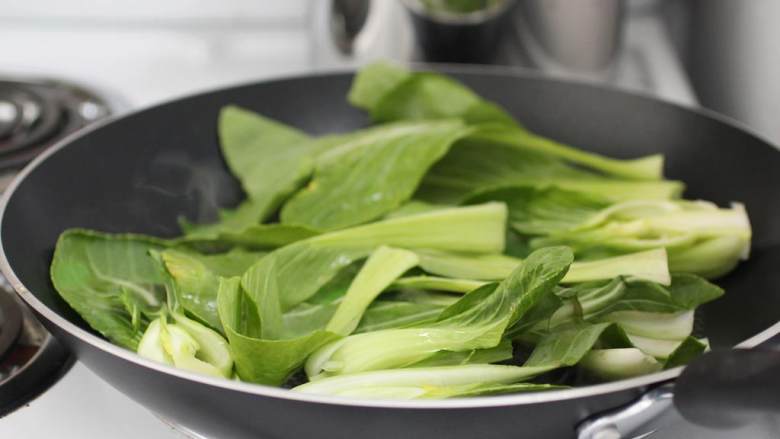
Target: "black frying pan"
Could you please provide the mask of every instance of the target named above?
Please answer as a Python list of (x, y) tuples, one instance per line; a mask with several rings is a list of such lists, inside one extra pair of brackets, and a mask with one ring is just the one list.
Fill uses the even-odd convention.
[[(229, 174), (218, 150), (216, 127), (217, 113), (224, 104), (238, 104), (316, 134), (351, 130), (367, 124), (366, 116), (345, 101), (352, 74), (332, 74), (286, 79), (211, 92), (140, 111), (87, 131), (54, 147), (28, 167), (6, 193), (0, 232), (3, 272), (56, 337), (66, 343), (86, 365), (118, 389), (167, 418), (212, 437), (315, 438), (369, 437), (374, 438), (533, 438), (574, 436), (577, 427), (587, 417), (627, 405), (655, 386), (674, 379), (680, 369), (617, 382), (562, 391), (440, 401), (391, 402), (348, 400), (298, 394), (281, 389), (202, 377), (145, 360), (98, 337), (57, 295), (49, 280), (49, 265), (55, 240), (64, 229), (79, 226), (111, 232), (136, 232), (168, 237), (178, 234), (177, 217), (184, 215), (193, 220), (214, 219), (217, 207), (236, 204), (241, 196), (239, 185)], [(661, 152), (667, 156), (666, 176), (688, 183), (687, 197), (709, 199), (724, 205), (736, 199), (745, 203), (753, 224), (754, 238), (752, 257), (720, 282), (728, 294), (700, 309), (697, 325), (715, 347), (754, 346), (780, 331), (780, 211), (780, 153), (763, 140), (713, 114), (691, 110), (625, 92), (504, 71), (450, 71), (486, 98), (496, 101), (534, 131), (599, 153), (626, 158)]]

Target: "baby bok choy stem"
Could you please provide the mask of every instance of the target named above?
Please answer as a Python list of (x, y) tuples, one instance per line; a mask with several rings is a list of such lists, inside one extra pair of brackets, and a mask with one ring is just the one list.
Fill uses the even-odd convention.
[[(376, 399), (432, 399), (458, 396), (475, 393), (499, 393), (503, 386), (519, 383), (552, 369), (552, 367), (525, 367), (479, 364), (473, 365), (429, 367), (383, 370), (343, 375), (316, 380), (296, 387), (292, 391), (311, 394)], [(555, 387), (542, 384), (526, 384), (526, 390), (541, 390)], [(522, 390), (523, 386), (511, 386), (512, 391)]]
[(420, 361), (440, 351), (462, 351), (491, 348), (499, 344), (506, 328), (518, 319), (543, 297), (551, 293), (568, 269), (573, 257), (570, 250), (564, 247), (551, 247), (534, 252), (500, 284), (489, 284), (463, 296), (460, 300), (443, 311), (438, 321), (426, 326), (378, 331), (350, 336), (324, 346), (310, 356), (305, 367), (308, 377), (313, 378), (321, 374), (327, 376), (403, 367)]

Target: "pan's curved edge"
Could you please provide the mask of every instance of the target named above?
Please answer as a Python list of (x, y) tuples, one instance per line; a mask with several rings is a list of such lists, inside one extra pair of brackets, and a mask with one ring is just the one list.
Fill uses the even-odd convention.
[[(577, 388), (535, 393), (429, 401), (367, 400), (302, 394), (280, 388), (204, 376), (182, 370), (143, 358), (133, 352), (115, 345), (77, 326), (51, 310), (29, 291), (12, 270), (6, 256), (0, 232), (0, 270), (22, 299), (39, 314), (81, 341), (94, 347), (142, 367), (190, 381), (234, 391), (262, 396), (313, 403), (351, 406), (408, 409), (452, 409), (498, 407), (577, 399), (652, 386), (675, 379), (681, 373), (682, 367), (630, 379)], [(0, 198), (0, 230), (10, 200), (22, 181), (48, 158), (61, 150), (75, 140), (117, 120), (135, 115), (148, 109), (166, 105), (183, 99), (211, 94), (219, 90), (244, 87), (254, 84), (268, 84), (305, 78), (352, 75), (355, 71), (340, 71), (291, 76), (259, 82), (249, 82), (227, 88), (222, 88), (177, 98), (106, 119), (68, 136), (57, 142), (27, 165), (14, 179)], [(738, 129), (768, 145), (774, 145), (762, 136), (740, 123), (713, 111), (697, 108), (691, 108), (658, 99), (643, 93), (624, 91), (586, 81), (575, 81), (551, 78), (519, 69), (495, 67), (485, 69), (454, 65), (429, 66), (449, 73), (506, 75), (526, 77), (560, 83), (575, 83), (580, 86), (602, 89), (609, 92), (627, 94), (684, 110)], [(753, 347), (780, 333), (780, 321), (741, 343), (736, 347), (745, 348)]]

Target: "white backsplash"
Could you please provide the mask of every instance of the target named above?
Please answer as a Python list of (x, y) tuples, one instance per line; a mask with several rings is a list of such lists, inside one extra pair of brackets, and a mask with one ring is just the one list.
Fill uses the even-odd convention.
[(261, 1), (237, 0), (227, 1), (175, 0), (156, 1), (146, 0), (126, 2), (92, 0), (70, 1), (43, 0), (24, 2), (2, 0), (0, 7), (0, 75), (34, 74), (38, 76), (65, 77), (111, 91), (122, 96), (133, 106), (144, 106), (183, 94), (310, 69), (312, 55), (309, 42), (309, 0)]

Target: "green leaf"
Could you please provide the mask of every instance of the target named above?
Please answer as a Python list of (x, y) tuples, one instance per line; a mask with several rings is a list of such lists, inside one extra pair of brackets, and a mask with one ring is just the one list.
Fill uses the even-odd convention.
[(600, 320), (619, 324), (629, 335), (633, 335), (650, 338), (664, 340), (680, 341), (688, 336), (692, 333), (694, 321), (694, 310), (674, 313), (661, 313), (638, 311), (621, 311), (613, 312), (600, 318)]
[(196, 235), (183, 237), (184, 242), (197, 245), (205, 241), (205, 243), (220, 244), (231, 246), (239, 246), (254, 249), (271, 250), (318, 235), (317, 231), (305, 227), (280, 224), (258, 224), (246, 226), (242, 223), (234, 227), (229, 221), (221, 223), (225, 229), (210, 235), (207, 239), (203, 240)]
[(721, 275), (733, 268), (740, 259), (744, 259), (750, 247), (751, 228), (744, 207), (735, 204), (731, 209), (721, 209), (711, 203), (683, 201), (656, 201), (636, 200), (613, 205), (592, 216), (578, 227), (535, 238), (530, 241), (532, 247), (542, 247), (552, 245), (570, 245), (580, 257), (607, 252), (616, 253), (628, 253), (640, 250), (664, 247), (668, 250), (671, 271), (685, 271), (710, 278)]
[(499, 344), (506, 327), (521, 318), (536, 302), (549, 293), (565, 274), (572, 260), (572, 253), (567, 248), (549, 248), (535, 252), (505, 280), (498, 285), (490, 284), (468, 293), (441, 313), (437, 322), (418, 327), (378, 331), (354, 335), (325, 346), (313, 354), (307, 361), (305, 369), (310, 378), (324, 373), (328, 375), (344, 374), (408, 366), (429, 357), (439, 351), (461, 351), (491, 348)]
[(491, 188), (473, 193), (466, 201), (466, 204), (477, 204), (488, 201), (501, 201), (506, 203), (509, 210), (509, 225), (520, 233), (531, 235), (545, 235), (575, 229), (596, 216), (604, 209), (612, 204), (608, 201), (596, 195), (570, 190), (566, 190), (554, 187), (514, 186)]
[(361, 333), (386, 329), (408, 327), (433, 322), (445, 307), (457, 301), (458, 297), (447, 294), (417, 291), (409, 293), (385, 293), (380, 299), (373, 302), (363, 316), (355, 333)]
[(552, 366), (560, 367), (565, 366), (572, 366), (580, 362), (585, 355), (592, 350), (594, 346), (604, 332), (610, 325), (610, 323), (601, 323), (599, 324), (580, 324), (557, 330), (543, 337), (536, 346), (529, 359), (523, 365), (527, 367)]
[(369, 112), (375, 121), (424, 120), (458, 117), (471, 124), (487, 122), (505, 124), (517, 127), (517, 123), (502, 109), (494, 104), (484, 101), (463, 85), (445, 76), (433, 73), (412, 73), (401, 67), (387, 63), (379, 62), (363, 67), (356, 76), (348, 97), (350, 103)]
[(443, 159), (438, 162), (424, 178), (415, 198), (434, 203), (457, 204), (488, 190), (511, 186), (543, 188), (553, 186), (570, 191), (583, 192), (612, 202), (639, 199), (658, 199), (663, 200), (679, 196), (682, 190), (681, 183), (672, 181), (639, 181), (608, 178), (586, 170), (573, 167), (553, 157), (535, 151), (521, 150), (504, 145), (467, 137), (454, 145)]
[(426, 367), (453, 366), (469, 364), (486, 364), (499, 362), (513, 359), (513, 349), (511, 341), (504, 340), (496, 346), (491, 348), (468, 351), (460, 351), (456, 352), (450, 351), (440, 351), (425, 359), (407, 367)]
[(412, 215), (429, 212), (436, 210), (454, 207), (449, 205), (442, 205), (429, 203), (418, 200), (411, 200), (397, 209), (389, 213), (385, 217), (385, 219), (389, 219)]
[(442, 276), (466, 279), (481, 280), (499, 280), (505, 278), (522, 263), (522, 260), (500, 254), (481, 254), (448, 252), (425, 249), (416, 251), (420, 259), (420, 267), (427, 272)]
[(443, 325), (460, 322), (466, 322), (485, 314), (495, 313), (500, 314), (504, 307), (509, 306), (509, 318), (507, 324), (512, 325), (517, 321), (556, 286), (565, 276), (573, 260), (573, 255), (567, 247), (550, 247), (533, 253), (503, 281), (499, 284), (491, 294), (482, 299), (476, 290), (468, 294), (443, 312), (439, 323)]
[(656, 372), (662, 370), (662, 364), (650, 356), (635, 348), (623, 348), (619, 349), (595, 349), (590, 352), (580, 361), (579, 366), (590, 374), (603, 379), (610, 380), (624, 379)]
[[(599, 280), (608, 280), (618, 276), (625, 276), (635, 280), (641, 279), (668, 285), (671, 281), (667, 263), (667, 256), (663, 248), (595, 260), (573, 263), (562, 282), (567, 283), (578, 283)], [(484, 280), (497, 280), (505, 278), (518, 266), (524, 262), (520, 259), (500, 254), (475, 254), (425, 250), (417, 250), (420, 260), (420, 265), (423, 270), (438, 275), (461, 279)]]
[(519, 149), (539, 152), (551, 155), (580, 166), (584, 166), (611, 176), (633, 180), (659, 180), (663, 178), (663, 156), (659, 154), (631, 160), (624, 160), (614, 159), (562, 144), (551, 139), (536, 135), (525, 130), (518, 130), (507, 126), (499, 129), (484, 130), (476, 133), (475, 137), (499, 143), (503, 143)]
[(378, 122), (390, 122), (402, 120), (426, 120), (451, 118), (464, 116), (472, 106), (479, 103), (481, 99), (471, 91), (448, 77), (432, 73), (421, 72), (413, 74), (402, 81), (384, 95), (370, 110), (372, 118)]
[(628, 282), (625, 294), (619, 301), (608, 307), (604, 308), (604, 313), (627, 310), (668, 313), (689, 310), (720, 297), (723, 293), (722, 289), (700, 277), (688, 274), (673, 274), (671, 286), (665, 287), (654, 282), (640, 281)]
[(629, 333), (628, 336), (631, 341), (633, 346), (646, 354), (651, 356), (662, 362), (669, 357), (681, 344), (683, 340), (665, 340), (634, 335)]
[(295, 387), (293, 391), (311, 394), (361, 398), (397, 399), (440, 398), (469, 392), (490, 384), (508, 384), (523, 381), (550, 370), (544, 367), (524, 367), (493, 365), (463, 365), (420, 368), (394, 369), (343, 375), (320, 379)]
[(198, 253), (169, 249), (160, 253), (160, 257), (166, 270), (176, 284), (177, 298), (186, 311), (218, 331), (222, 331), (220, 320), (217, 310), (217, 293), (219, 282), (219, 276), (229, 277), (242, 275), (249, 267), (261, 258), (263, 254), (236, 249), (223, 254), (205, 255)]
[(705, 352), (708, 348), (708, 344), (704, 341), (689, 336), (685, 338), (679, 346), (668, 357), (664, 365), (664, 369), (669, 369), (687, 364), (691, 361)]
[(609, 279), (619, 276), (624, 276), (634, 280), (642, 280), (664, 285), (670, 285), (671, 281), (667, 259), (667, 252), (661, 248), (595, 260), (578, 262), (573, 264), (569, 273), (563, 282), (568, 283), (575, 283)]
[(515, 393), (532, 392), (567, 389), (568, 386), (561, 385), (530, 383), (515, 383), (511, 384), (506, 384), (490, 385), (492, 384), (479, 385), (468, 388), (464, 387), (456, 389), (451, 389), (447, 392), (443, 392), (440, 396), (449, 398), (456, 397), (469, 397), (484, 396)]
[(149, 321), (156, 317), (164, 303), (163, 270), (155, 260), (149, 256), (149, 250), (161, 250), (167, 245), (165, 241), (141, 235), (123, 234), (114, 235), (79, 229), (70, 229), (62, 233), (56, 246), (51, 267), (52, 282), (63, 299), (94, 329), (116, 344), (135, 351)]
[[(406, 327), (427, 322), (432, 322), (439, 315), (446, 305), (432, 302), (399, 299), (379, 299), (374, 301), (364, 313), (354, 333), (361, 333), (385, 329)], [(301, 304), (283, 314), (284, 330), (281, 338), (291, 338), (311, 332), (326, 326), (339, 306), (340, 300), (334, 302), (315, 304), (307, 302)], [(456, 300), (453, 298), (449, 302)]]
[(566, 299), (560, 291), (558, 295), (564, 300), (560, 307), (553, 313), (544, 325), (550, 328), (579, 320), (594, 320), (596, 316), (603, 314), (617, 303), (624, 297), (626, 289), (625, 281), (618, 277), (605, 282), (596, 282), (579, 285), (563, 292), (572, 293), (572, 297)]
[(411, 276), (401, 278), (395, 281), (392, 286), (398, 288), (405, 288), (427, 290), (445, 291), (449, 292), (466, 293), (483, 286), (486, 282), (475, 280), (451, 278), (431, 276)]
[(652, 337), (669, 338), (680, 340), (690, 333), (690, 314), (685, 318), (684, 313), (718, 297), (723, 292), (718, 287), (694, 275), (673, 275), (671, 285), (667, 287), (647, 281), (626, 281), (622, 278), (615, 278), (611, 280), (579, 284), (558, 292), (556, 296), (548, 296), (534, 307), (525, 318), (508, 331), (508, 336), (513, 338), (518, 337), (525, 340), (533, 340), (559, 326), (583, 320), (593, 323), (602, 321), (623, 323), (627, 329), (633, 330), (635, 335), (648, 335)]
[(381, 98), (412, 74), (405, 69), (387, 62), (376, 62), (362, 67), (355, 77), (348, 95), (348, 101), (353, 105), (362, 109), (369, 110), (375, 106)]
[[(485, 253), (499, 253), (503, 251), (505, 243), (506, 207), (501, 203), (486, 203), (482, 205), (443, 209), (386, 220), (320, 235), (309, 240), (320, 245), (329, 245), (345, 242), (373, 247), (387, 245), (415, 250), (426, 249), (460, 252)], [(451, 239), (455, 235), (459, 239)]]
[(307, 356), (322, 345), (339, 337), (321, 329), (295, 338), (280, 340), (263, 339), (259, 336), (260, 330), (259, 317), (256, 313), (256, 309), (250, 298), (241, 290), (239, 278), (221, 279), (218, 297), (219, 313), (228, 338), (231, 354), (235, 362), (236, 371), (242, 380), (257, 383), (271, 385), (281, 385), (289, 375), (299, 368)]
[(348, 335), (356, 329), (365, 311), (373, 300), (395, 280), (408, 270), (417, 265), (419, 260), (415, 254), (409, 251), (382, 246), (372, 253), (355, 278), (325, 329), (330, 332), (344, 336)]
[(352, 134), (343, 142), (319, 157), (313, 179), (307, 186), (286, 203), (281, 212), (282, 223), (308, 226), (320, 230), (334, 230), (374, 220), (396, 209), (411, 197), (428, 168), (443, 156), (453, 142), (469, 132), (459, 121), (441, 121), (439, 122), (401, 123), (371, 128)]
[(428, 72), (406, 72), (401, 68), (387, 64), (376, 64), (365, 68), (358, 73), (350, 95), (350, 101), (369, 112), (375, 121), (388, 122), (404, 120), (427, 120), (460, 117), (471, 123), (493, 122), (488, 128), (475, 133), (476, 138), (510, 146), (519, 150), (538, 152), (620, 178), (656, 180), (662, 178), (663, 158), (660, 154), (633, 160), (619, 160), (584, 151), (529, 132), (521, 128), (505, 111), (482, 99), (465, 86), (444, 75)]
[[(341, 270), (357, 260), (364, 258), (381, 245), (410, 248), (467, 248), (478, 251), (500, 251), (503, 247), (503, 231), (506, 212), (503, 204), (493, 203), (475, 207), (443, 209), (432, 212), (387, 220), (366, 225), (320, 235), (286, 246), (268, 254), (244, 274), (242, 282), (243, 287), (258, 306), (258, 314), (263, 322), (262, 333), (265, 338), (278, 338), (283, 331), (282, 313), (309, 299)], [(459, 236), (459, 240), (452, 240), (451, 236)]]
[(270, 215), (289, 194), (296, 190), (311, 173), (313, 168), (313, 152), (315, 144), (308, 135), (288, 126), (236, 106), (225, 106), (219, 116), (219, 137), (223, 155), (231, 171), (240, 181), (248, 199), (234, 211), (225, 213), (221, 221), (215, 224), (188, 228), (188, 235), (202, 239), (213, 238), (221, 232), (233, 232), (258, 223)]

